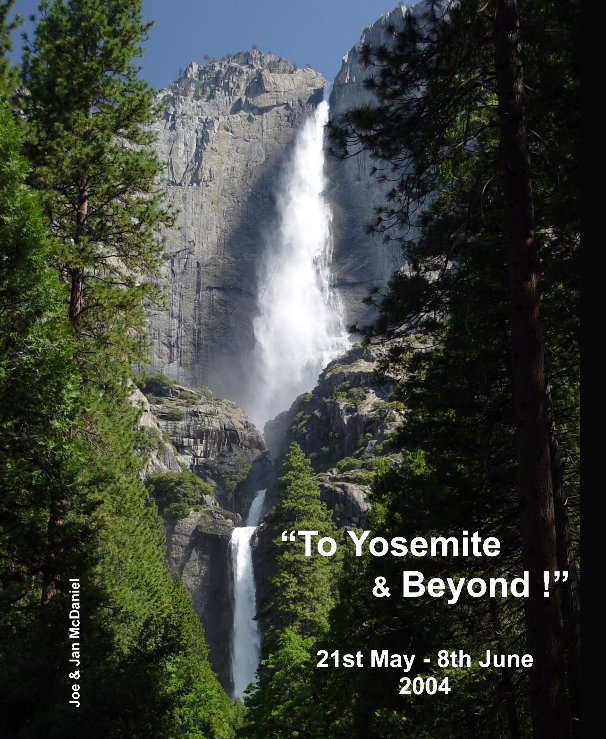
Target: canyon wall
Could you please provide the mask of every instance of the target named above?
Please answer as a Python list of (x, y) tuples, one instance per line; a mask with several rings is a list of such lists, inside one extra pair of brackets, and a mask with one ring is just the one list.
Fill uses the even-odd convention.
[[(168, 202), (179, 210), (174, 227), (164, 230), (164, 262), (162, 279), (167, 303), (152, 312), (150, 326), (150, 366), (191, 387), (207, 386), (215, 393), (243, 405), (250, 396), (250, 360), (254, 345), (253, 319), (257, 313), (259, 274), (270, 231), (276, 227), (276, 200), (298, 128), (323, 98), (326, 79), (309, 67), (301, 69), (281, 58), (255, 49), (199, 64), (193, 61), (174, 83), (157, 94), (162, 117), (155, 125), (158, 152), (165, 165), (165, 189)], [(344, 308), (346, 325), (372, 318), (361, 300), (375, 287), (383, 287), (401, 260), (400, 249), (366, 233), (366, 225), (373, 219), (375, 207), (384, 202), (388, 187), (371, 176), (372, 163), (367, 153), (342, 161), (327, 155), (327, 198), (333, 210), (333, 279)], [(361, 45), (388, 42), (392, 28), (401, 27), (406, 9), (399, 6), (363, 31), (360, 40), (345, 55), (330, 96), (330, 118), (335, 123), (346, 109), (373, 101), (363, 82), (370, 72), (362, 64)]]
[[(367, 227), (375, 218), (375, 208), (385, 204), (387, 193), (393, 184), (389, 182), (381, 183), (373, 173), (373, 167), (388, 172), (388, 165), (372, 159), (366, 151), (341, 160), (329, 156), (330, 198), (333, 210), (334, 245), (333, 266), (335, 284), (344, 305), (347, 323), (368, 322), (374, 315), (372, 311), (368, 311), (362, 301), (375, 288), (382, 288), (402, 262), (401, 250), (396, 244), (384, 244), (381, 236), (368, 234)], [(362, 50), (364, 44), (374, 47), (389, 43), (394, 30), (402, 28), (405, 15), (411, 11), (404, 6), (399, 6), (362, 31), (359, 41), (343, 56), (341, 68), (334, 81), (329, 99), (331, 124), (338, 125), (341, 117), (349, 109), (374, 104), (373, 94), (366, 89), (364, 82), (372, 72), (363, 65)]]
[(310, 68), (299, 69), (279, 57), (253, 50), (198, 64), (193, 61), (176, 82), (157, 93), (162, 115), (156, 126), (158, 152), (165, 165), (166, 200), (179, 211), (174, 227), (163, 231), (165, 253), (162, 282), (166, 287), (166, 306), (152, 312), (150, 364), (156, 369), (190, 386), (206, 385), (223, 397), (239, 400), (247, 369), (246, 360), (254, 345), (252, 318), (256, 312), (257, 271), (264, 244), (264, 233), (272, 224), (278, 175), (299, 125), (322, 99), (326, 80)]

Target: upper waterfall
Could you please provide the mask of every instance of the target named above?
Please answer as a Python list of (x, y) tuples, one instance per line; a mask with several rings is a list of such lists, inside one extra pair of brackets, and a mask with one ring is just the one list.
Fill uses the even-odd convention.
[(252, 360), (251, 384), (247, 409), (258, 427), (288, 407), (297, 395), (312, 388), (319, 373), (326, 364), (348, 348), (350, 342), (345, 329), (341, 304), (332, 286), (331, 265), (332, 258), (331, 209), (324, 193), (326, 182), (324, 170), (324, 128), (328, 120), (328, 104), (323, 100), (298, 132), (293, 153), (282, 178), (282, 186), (277, 198), (278, 220), (275, 230), (268, 237), (264, 261), (259, 274), (258, 314), (253, 323), (256, 342)]

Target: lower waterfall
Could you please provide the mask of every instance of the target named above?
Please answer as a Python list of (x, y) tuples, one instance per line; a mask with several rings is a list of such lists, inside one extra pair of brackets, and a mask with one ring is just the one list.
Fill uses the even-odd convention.
[(234, 698), (242, 698), (248, 685), (254, 681), (260, 658), (261, 637), (256, 617), (256, 591), (252, 558), (251, 539), (260, 520), (266, 489), (258, 491), (251, 505), (245, 526), (233, 528), (230, 544), (230, 552), (232, 565), (234, 602), (231, 653), (231, 668)]

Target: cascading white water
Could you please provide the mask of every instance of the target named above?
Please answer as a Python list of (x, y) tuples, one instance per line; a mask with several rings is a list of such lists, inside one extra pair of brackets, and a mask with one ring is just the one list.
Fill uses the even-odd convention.
[(256, 617), (256, 592), (252, 559), (251, 539), (260, 520), (266, 490), (259, 490), (250, 507), (245, 526), (233, 528), (230, 544), (230, 551), (233, 575), (234, 608), (231, 653), (231, 664), (234, 698), (242, 697), (247, 686), (254, 681), (260, 657), (261, 638)]
[(251, 369), (252, 391), (247, 410), (258, 427), (262, 428), (266, 421), (287, 408), (298, 395), (312, 388), (322, 368), (349, 347), (349, 339), (344, 327), (341, 304), (331, 284), (332, 241), (331, 234), (331, 209), (323, 193), (326, 186), (324, 171), (324, 128), (328, 120), (328, 103), (322, 102), (298, 133), (292, 158), (284, 175), (278, 201), (279, 222), (276, 232), (269, 237), (265, 260), (260, 275), (258, 305), (259, 314), (253, 321), (256, 342)]
[[(331, 209), (323, 193), (326, 186), (324, 171), (324, 128), (328, 120), (328, 104), (323, 101), (298, 132), (292, 158), (284, 174), (278, 201), (279, 224), (268, 240), (264, 262), (259, 277), (258, 314), (253, 323), (256, 342), (251, 365), (251, 382), (247, 410), (258, 427), (262, 428), (265, 422), (287, 408), (298, 395), (312, 388), (322, 368), (349, 347), (349, 338), (345, 330), (340, 301), (332, 287), (331, 268), (332, 254)], [(234, 615), (232, 637), (231, 662), (234, 697), (242, 697), (247, 686), (254, 681), (259, 662), (261, 638), (256, 619), (256, 594), (250, 542), (260, 517), (266, 491), (260, 490), (252, 503), (245, 526), (233, 529), (230, 546), (234, 583)]]

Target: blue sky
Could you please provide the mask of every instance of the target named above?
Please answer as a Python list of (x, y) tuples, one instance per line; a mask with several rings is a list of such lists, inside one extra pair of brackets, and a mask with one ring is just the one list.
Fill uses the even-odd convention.
[[(208, 0), (144, 0), (144, 17), (155, 20), (142, 62), (144, 78), (155, 87), (165, 86), (192, 60), (203, 62), (203, 56), (220, 57), (228, 53), (249, 49), (254, 43), (262, 50), (278, 54), (301, 66), (308, 64), (325, 75), (330, 84), (340, 67), (342, 55), (358, 40), (361, 30), (398, 5), (396, 0)], [(38, 0), (15, 0), (15, 10), (26, 18), (37, 8)], [(17, 47), (12, 57), (16, 61), (21, 57)], [(17, 33), (15, 48), (21, 44)]]

